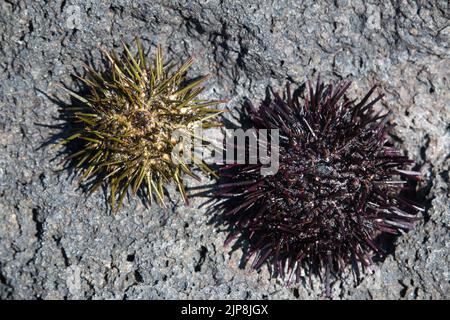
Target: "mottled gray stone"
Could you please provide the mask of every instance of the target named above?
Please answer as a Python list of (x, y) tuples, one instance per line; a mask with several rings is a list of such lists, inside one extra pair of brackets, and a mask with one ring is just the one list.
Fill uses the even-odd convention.
[(40, 148), (41, 144), (59, 131), (46, 126), (58, 124), (58, 106), (45, 95), (66, 96), (55, 86), (59, 83), (74, 84), (70, 74), (81, 71), (82, 60), (101, 65), (97, 44), (111, 49), (140, 35), (150, 52), (160, 42), (169, 56), (179, 61), (193, 54), (198, 58), (190, 76), (208, 73), (212, 75), (205, 97), (230, 98), (229, 109), (240, 110), (244, 96), (260, 101), (268, 84), (280, 89), (286, 80), (300, 83), (319, 72), (325, 80), (334, 81), (344, 78), (354, 80), (350, 94), (361, 94), (377, 82), (387, 95), (380, 107), (391, 110), (397, 145), (415, 160), (424, 177), (418, 186), (420, 199), (427, 205), (424, 218), (415, 229), (397, 240), (394, 254), (372, 266), (360, 285), (354, 285), (350, 274), (332, 285), (332, 297), (338, 299), (449, 299), (449, 206), (450, 96), (449, 89), (450, 41), (448, 1), (215, 1), (135, 1), (61, 0), (51, 2), (26, 0), (0, 2), (0, 249), (0, 298), (5, 299), (17, 298), (76, 299), (150, 299), (173, 298), (206, 299), (220, 298), (285, 299), (323, 299), (323, 289), (318, 281), (286, 287), (278, 279), (270, 279), (266, 265), (259, 272), (239, 268), (241, 253), (222, 246), (226, 235), (209, 224), (203, 198), (194, 198), (188, 208), (175, 197), (167, 213), (157, 207), (145, 208), (139, 200), (131, 199), (119, 213), (112, 214), (102, 191), (87, 197), (69, 171), (59, 172), (61, 158), (54, 159), (61, 147), (54, 145)]

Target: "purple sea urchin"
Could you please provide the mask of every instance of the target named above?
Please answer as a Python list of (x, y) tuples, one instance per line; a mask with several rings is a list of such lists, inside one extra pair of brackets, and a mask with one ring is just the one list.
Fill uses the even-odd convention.
[[(118, 55), (114, 52), (102, 51), (109, 64), (105, 71), (98, 72), (87, 66), (86, 78), (79, 78), (88, 89), (80, 94), (67, 90), (80, 103), (71, 107), (69, 119), (74, 129), (64, 143), (81, 142), (82, 146), (78, 148), (66, 159), (85, 169), (81, 180), (96, 176), (96, 180), (91, 187), (92, 192), (102, 184), (109, 184), (111, 189), (111, 199), (113, 208), (119, 207), (129, 188), (135, 193), (141, 188), (145, 188), (150, 201), (154, 193), (159, 203), (164, 204), (164, 194), (163, 189), (166, 183), (174, 181), (183, 197), (187, 201), (182, 174), (198, 177), (192, 172), (190, 164), (180, 158), (176, 164), (171, 157), (171, 151), (178, 142), (174, 140), (172, 133), (178, 130), (190, 136), (194, 135), (195, 125), (204, 128), (220, 125), (214, 118), (222, 111), (211, 107), (223, 102), (202, 100), (197, 97), (204, 89), (201, 85), (207, 77), (202, 77), (190, 82), (184, 77), (193, 62), (192, 57), (174, 71), (174, 66), (165, 66), (159, 45), (153, 61), (146, 61), (141, 43), (136, 38), (137, 50), (136, 55), (132, 54), (127, 46), (123, 45), (123, 55)], [(189, 161), (205, 173), (216, 174), (202, 161)]]
[(360, 271), (370, 264), (374, 253), (382, 256), (384, 252), (375, 239), (383, 233), (396, 234), (412, 228), (421, 207), (399, 195), (405, 187), (408, 179), (419, 179), (419, 173), (404, 168), (413, 162), (394, 148), (388, 138), (388, 128), (385, 124), (386, 116), (375, 112), (372, 106), (383, 97), (379, 95), (369, 102), (375, 86), (358, 102), (348, 99), (344, 95), (351, 82), (342, 82), (335, 88), (318, 80), (314, 89), (310, 84), (307, 96), (302, 100), (298, 90), (292, 94), (288, 83), (285, 100), (276, 92), (271, 99), (266, 99), (258, 110), (250, 103), (246, 103), (250, 122), (256, 129), (279, 129), (279, 170), (275, 175), (260, 176), (260, 164), (235, 164), (222, 166), (220, 173), (223, 179), (218, 185), (219, 206), (224, 212), (223, 216), (230, 229), (226, 244), (233, 241), (242, 242), (246, 250), (243, 257), (246, 262), (253, 258), (253, 267), (257, 269), (266, 261), (272, 266), (273, 272), (284, 278), (300, 278), (302, 268), (308, 275), (318, 275), (325, 283), (329, 295), (330, 274), (340, 275), (347, 265), (351, 265), (355, 276), (359, 281)]

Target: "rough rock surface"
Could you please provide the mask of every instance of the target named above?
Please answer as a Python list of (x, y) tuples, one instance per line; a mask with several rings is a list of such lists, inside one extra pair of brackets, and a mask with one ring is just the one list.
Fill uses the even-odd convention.
[(413, 1), (338, 0), (330, 1), (231, 1), (209, 0), (176, 1), (116, 0), (109, 4), (98, 0), (0, 1), (0, 298), (5, 299), (17, 298), (70, 299), (241, 298), (264, 299), (315, 299), (324, 297), (322, 288), (317, 281), (313, 286), (303, 282), (286, 288), (278, 279), (271, 279), (265, 266), (259, 273), (239, 266), (241, 253), (222, 246), (226, 235), (209, 223), (204, 199), (196, 197), (188, 208), (175, 198), (167, 213), (157, 207), (145, 208), (140, 200), (130, 199), (119, 213), (111, 214), (104, 194), (98, 192), (88, 197), (79, 186), (75, 175), (61, 169), (58, 145), (41, 145), (57, 133), (58, 107), (47, 95), (56, 95), (68, 99), (57, 87), (58, 82), (73, 86), (72, 72), (82, 72), (82, 61), (101, 63), (97, 44), (111, 49), (140, 35), (151, 52), (159, 42), (171, 58), (179, 61), (193, 54), (198, 58), (191, 75), (212, 73), (207, 96), (232, 99), (228, 106), (232, 111), (241, 108), (244, 96), (260, 101), (268, 84), (278, 89), (288, 80), (299, 83), (319, 72), (325, 80), (353, 79), (351, 94), (360, 94), (377, 82), (387, 95), (380, 107), (391, 109), (397, 146), (415, 160), (424, 177), (417, 187), (419, 200), (425, 204), (426, 211), (416, 229), (396, 240), (394, 252), (382, 263), (375, 264), (359, 285), (355, 287), (350, 276), (332, 284), (332, 298), (437, 299), (449, 298), (449, 250), (450, 81), (450, 9), (447, 0)]

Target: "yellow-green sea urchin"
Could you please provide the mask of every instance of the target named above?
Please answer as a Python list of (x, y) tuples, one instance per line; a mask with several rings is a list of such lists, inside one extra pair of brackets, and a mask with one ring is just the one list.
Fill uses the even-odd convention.
[(99, 72), (90, 67), (86, 67), (86, 77), (78, 77), (87, 87), (83, 94), (68, 90), (69, 94), (81, 103), (70, 107), (70, 120), (74, 125), (74, 130), (64, 143), (81, 142), (81, 147), (77, 148), (67, 159), (73, 162), (75, 166), (84, 170), (81, 180), (96, 177), (90, 187), (92, 192), (105, 183), (110, 185), (112, 208), (119, 209), (129, 188), (135, 194), (140, 188), (144, 188), (151, 202), (154, 194), (158, 202), (164, 205), (164, 187), (166, 183), (174, 181), (186, 203), (187, 198), (182, 177), (183, 173), (196, 177), (189, 162), (205, 173), (216, 175), (203, 161), (172, 161), (171, 152), (176, 142), (171, 135), (176, 130), (181, 130), (186, 134), (193, 136), (195, 126), (206, 128), (220, 125), (215, 119), (221, 111), (212, 107), (225, 101), (218, 100), (211, 101), (198, 99), (199, 94), (205, 89), (202, 85), (207, 75), (187, 83), (185, 76), (187, 71), (194, 61), (190, 58), (176, 70), (171, 66), (164, 66), (161, 46), (157, 47), (155, 58), (151, 63), (146, 61), (140, 41), (136, 38), (137, 54), (133, 55), (124, 43), (122, 55), (118, 55), (114, 52), (102, 51), (108, 62), (108, 66), (105, 71)]

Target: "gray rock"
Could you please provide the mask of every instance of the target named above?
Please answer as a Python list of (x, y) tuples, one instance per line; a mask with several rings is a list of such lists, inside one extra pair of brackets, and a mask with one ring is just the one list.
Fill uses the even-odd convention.
[(287, 80), (299, 83), (319, 73), (327, 80), (336, 81), (342, 78), (354, 80), (350, 94), (359, 95), (377, 82), (386, 94), (382, 107), (391, 111), (398, 147), (415, 160), (424, 177), (417, 187), (427, 209), (423, 219), (415, 229), (397, 240), (394, 254), (372, 266), (360, 285), (354, 286), (350, 274), (332, 285), (332, 296), (337, 299), (449, 299), (449, 227), (450, 107), (449, 78), (450, 52), (449, 9), (447, 1), (272, 1), (145, 1), (117, 0), (108, 4), (103, 1), (57, 0), (50, 6), (38, 1), (0, 2), (0, 148), (0, 298), (5, 299), (17, 298), (76, 299), (153, 299), (168, 298), (211, 299), (215, 298), (288, 299), (315, 299), (324, 297), (320, 283), (286, 286), (276, 279), (271, 279), (265, 266), (258, 272), (239, 268), (241, 253), (222, 246), (226, 235), (208, 223), (204, 198), (194, 198), (190, 207), (184, 206), (174, 194), (171, 209), (166, 212), (156, 206), (145, 208), (139, 200), (131, 199), (119, 213), (111, 214), (104, 193), (98, 192), (89, 197), (79, 188), (75, 175), (61, 169), (60, 147), (53, 145), (40, 148), (43, 142), (59, 132), (51, 126), (58, 123), (58, 106), (45, 95), (55, 95), (67, 98), (56, 86), (59, 82), (73, 87), (71, 73), (82, 72), (81, 63), (86, 60), (101, 66), (97, 44), (111, 49), (140, 35), (150, 52), (159, 42), (171, 58), (180, 61), (193, 54), (199, 58), (189, 75), (212, 74), (206, 96), (231, 99), (228, 108), (239, 111), (244, 97), (251, 97), (256, 103), (263, 98), (266, 86), (281, 88)]

